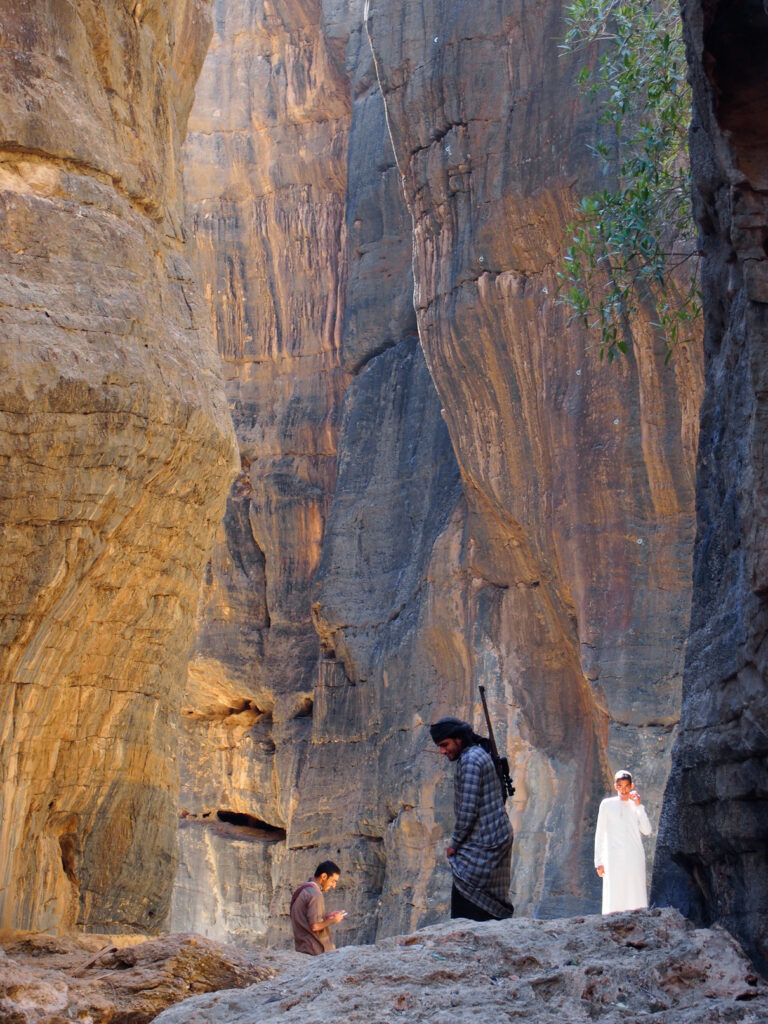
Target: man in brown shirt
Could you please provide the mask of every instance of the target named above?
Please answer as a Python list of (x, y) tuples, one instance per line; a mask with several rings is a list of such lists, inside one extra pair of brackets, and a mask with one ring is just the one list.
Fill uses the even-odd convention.
[(330, 930), (330, 925), (340, 922), (346, 915), (346, 911), (337, 911), (325, 914), (324, 893), (336, 887), (341, 870), (333, 861), (324, 861), (318, 865), (313, 878), (299, 886), (291, 897), (290, 912), (296, 950), (311, 955), (317, 955), (335, 949)]

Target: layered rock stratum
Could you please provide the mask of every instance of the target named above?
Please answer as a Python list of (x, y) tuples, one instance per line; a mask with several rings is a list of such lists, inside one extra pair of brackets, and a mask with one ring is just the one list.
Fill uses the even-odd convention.
[(5, 927), (151, 931), (166, 919), (176, 862), (175, 833), (178, 781), (175, 755), (178, 714), (201, 578), (234, 471), (234, 438), (208, 318), (185, 258), (179, 158), (195, 82), (211, 35), (211, 10), (206, 0), (101, 4), (32, 2), (4, 4), (0, 17), (0, 310), (0, 621), (0, 919)]
[(682, 719), (671, 776), (665, 794), (658, 861), (653, 885), (655, 899), (678, 906), (700, 922), (722, 921), (743, 943), (763, 971), (768, 970), (768, 667), (766, 648), (768, 617), (766, 406), (768, 315), (768, 130), (762, 101), (768, 81), (764, 56), (768, 42), (768, 11), (758, 3), (728, 4), (709, 0), (682, 4), (694, 100), (691, 146), (695, 206), (704, 254), (706, 387), (703, 401), (697, 489), (697, 534), (694, 566), (692, 619), (685, 669)]
[(447, 712), (481, 723), (477, 684), (485, 684), (500, 743), (510, 754), (518, 790), (509, 808), (516, 832), (513, 898), (519, 913), (551, 916), (597, 909), (598, 882), (590, 861), (596, 807), (617, 767), (633, 766), (655, 823), (678, 717), (683, 648), (688, 626), (697, 414), (702, 378), (700, 351), (682, 348), (665, 368), (663, 344), (648, 323), (636, 323), (629, 358), (608, 367), (557, 302), (557, 272), (568, 222), (582, 193), (597, 184), (587, 145), (596, 139), (596, 113), (576, 96), (574, 62), (557, 54), (564, 28), (562, 4), (448, 5), (397, 0), (358, 4), (235, 0), (215, 4), (214, 35), (201, 77), (184, 155), (189, 224), (197, 242), (196, 273), (209, 302), (243, 461), (211, 564), (184, 706), (180, 858), (172, 922), (217, 937), (286, 941), (289, 892), (325, 856), (337, 859), (355, 910), (339, 933), (343, 943), (396, 934), (446, 916), (449, 882), (443, 844), (451, 823), (451, 784), (428, 738), (426, 724)]

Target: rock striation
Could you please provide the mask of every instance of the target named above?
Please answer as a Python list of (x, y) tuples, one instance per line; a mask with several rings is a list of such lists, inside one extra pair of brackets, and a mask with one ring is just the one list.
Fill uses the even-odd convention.
[[(564, 18), (558, 0), (534, 10), (515, 2), (498, 8), (387, 0), (360, 8), (333, 0), (268, 4), (235, 0), (214, 6), (214, 37), (201, 77), (185, 152), (189, 223), (197, 239), (196, 274), (209, 301), (243, 460), (207, 578), (185, 701), (179, 871), (174, 901), (173, 927), (286, 942), (289, 891), (327, 855), (337, 859), (356, 910), (339, 934), (347, 943), (405, 931), (445, 916), (448, 882), (443, 849), (451, 818), (451, 782), (430, 745), (424, 724), (449, 711), (481, 723), (476, 684), (486, 684), (500, 739), (512, 756), (518, 789), (510, 810), (516, 832), (513, 900), (522, 914), (559, 915), (597, 908), (598, 881), (591, 866), (592, 828), (612, 770), (630, 762), (639, 775), (653, 821), (657, 818), (679, 711), (680, 674), (688, 619), (700, 352), (681, 350), (670, 367), (649, 323), (634, 324), (634, 345), (626, 362), (605, 367), (556, 302), (558, 258), (579, 194), (596, 184), (586, 144), (595, 138), (595, 114), (575, 96), (573, 63), (557, 56)], [(235, 837), (220, 834), (221, 813), (255, 831)]]
[(594, 115), (573, 97), (573, 65), (555, 58), (563, 11), (557, 2), (533, 13), (516, 5), (487, 9), (394, 1), (367, 4), (367, 24), (394, 149), (413, 222), (415, 300), (420, 336), (462, 472), (472, 539), (470, 566), (497, 619), (488, 645), (513, 716), (509, 716), (508, 735), (519, 735), (548, 761), (548, 809), (536, 823), (530, 863), (545, 865), (534, 905), (542, 913), (571, 912), (586, 894), (583, 866), (589, 859), (590, 819), (609, 764), (634, 763), (657, 810), (676, 716), (681, 650), (687, 626), (688, 555), (698, 367), (697, 353), (684, 353), (672, 373), (665, 374), (654, 334), (647, 324), (635, 323), (633, 356), (618, 369), (598, 363), (587, 339), (568, 323), (556, 301), (558, 258), (578, 190), (590, 188), (595, 170), (586, 162), (585, 140), (595, 132)]
[[(338, 422), (348, 376), (340, 358), (347, 267), (343, 248), (349, 94), (341, 46), (322, 30), (320, 6), (310, 2), (274, 8), (239, 1), (215, 6), (213, 36), (190, 125), (185, 155), (190, 228), (196, 239), (196, 272), (209, 303), (240, 446), (242, 469), (231, 494), (203, 592), (202, 608), (183, 709), (181, 808), (191, 816), (179, 833), (181, 863), (172, 918), (174, 928), (201, 928), (221, 939), (237, 934), (265, 935), (276, 878), (271, 866), (283, 860), (285, 833), (295, 807), (298, 772), (311, 733), (318, 641), (311, 617), (310, 584), (321, 557), (325, 524), (335, 484)], [(258, 855), (258, 836), (248, 848), (224, 840), (205, 825), (204, 813), (219, 821), (219, 812), (236, 815), (282, 834), (283, 844), (267, 843)], [(238, 907), (243, 891), (251, 897)]]
[(250, 988), (195, 997), (168, 1009), (156, 1019), (160, 1024), (263, 1024), (310, 1021), (314, 1024), (343, 1020), (349, 1024), (372, 1024), (490, 1021), (536, 1021), (545, 1024), (585, 1024), (596, 1019), (614, 1024), (649, 1019), (666, 1024), (719, 1024), (728, 1021), (756, 1024), (768, 1015), (768, 992), (733, 939), (723, 929), (695, 929), (673, 909), (543, 922), (529, 919), (480, 925), (458, 920), (364, 947), (352, 947), (283, 968), (278, 975)]
[(706, 373), (698, 464), (697, 520), (691, 629), (685, 667), (681, 725), (665, 799), (653, 889), (656, 899), (674, 904), (701, 922), (721, 921), (738, 937), (763, 971), (768, 969), (768, 666), (765, 641), (768, 631), (766, 513), (766, 359), (763, 347), (768, 336), (768, 134), (761, 98), (768, 83), (764, 55), (768, 39), (768, 14), (760, 3), (690, 2), (682, 5), (694, 97), (691, 146), (695, 207), (703, 245)]
[(234, 437), (207, 316), (185, 257), (179, 158), (194, 87), (212, 31), (208, 0), (95, 5), (85, 0), (56, 4), (34, 1), (4, 6), (0, 21), (0, 315), (3, 334), (0, 367), (0, 919), (6, 927), (153, 931), (167, 915), (176, 858), (176, 722), (203, 570), (234, 471)]

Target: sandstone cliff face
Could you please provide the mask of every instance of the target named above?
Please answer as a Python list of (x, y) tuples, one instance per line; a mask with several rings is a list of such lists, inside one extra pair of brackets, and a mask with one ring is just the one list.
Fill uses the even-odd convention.
[(176, 770), (175, 725), (202, 573), (233, 471), (233, 435), (207, 318), (184, 257), (178, 158), (197, 76), (210, 38), (210, 10), (206, 0), (95, 5), (85, 0), (65, 4), (5, 4), (0, 21), (0, 297), (3, 342), (0, 354), (0, 619), (0, 804), (0, 921), (26, 929), (75, 926), (150, 931), (166, 917), (175, 863)]
[[(207, 812), (249, 816), (243, 820), (285, 831), (297, 802), (297, 774), (311, 730), (318, 643), (312, 621), (308, 587), (320, 560), (323, 533), (336, 475), (336, 433), (347, 376), (339, 360), (347, 267), (343, 252), (346, 146), (350, 105), (342, 52), (320, 29), (320, 9), (311, 2), (278, 9), (249, 3), (219, 3), (214, 10), (214, 33), (185, 151), (191, 227), (197, 238), (197, 270), (210, 304), (241, 450), (242, 471), (231, 496), (204, 591), (200, 628), (185, 701), (181, 806), (194, 816)], [(282, 849), (264, 848), (262, 858), (218, 839), (204, 819), (186, 823), (180, 834), (182, 867), (172, 921), (175, 927), (204, 926), (211, 935), (264, 934), (274, 883), (270, 866)], [(238, 907), (242, 891), (251, 894), (244, 920)], [(200, 910), (199, 890), (218, 894)], [(200, 879), (200, 857), (211, 873)]]
[(471, 563), (480, 583), (496, 593), (502, 624), (496, 640), (502, 676), (520, 717), (515, 730), (550, 759), (551, 811), (545, 828), (553, 876), (541, 908), (562, 913), (584, 886), (576, 850), (588, 832), (584, 820), (604, 782), (605, 762), (635, 764), (655, 810), (665, 773), (677, 696), (676, 678), (687, 620), (686, 599), (697, 381), (697, 354), (684, 352), (671, 373), (664, 372), (652, 330), (636, 323), (633, 358), (616, 368), (598, 364), (587, 340), (566, 323), (554, 297), (561, 240), (572, 211), (574, 178), (583, 189), (592, 179), (583, 148), (595, 115), (571, 100), (573, 66), (555, 58), (556, 41), (562, 33), (561, 6), (553, 3), (532, 13), (514, 4), (489, 11), (481, 5), (447, 9), (438, 3), (421, 6), (406, 1), (369, 5), (367, 23), (414, 228), (415, 299), (422, 343), (440, 395), (462, 472), (473, 539)]
[[(190, 220), (198, 241), (197, 270), (213, 312), (244, 462), (211, 566), (188, 685), (180, 841), (182, 860), (174, 906), (175, 927), (285, 939), (289, 889), (325, 855), (340, 861), (352, 908), (340, 941), (365, 941), (444, 917), (449, 886), (443, 843), (451, 821), (451, 782), (429, 741), (424, 724), (449, 711), (480, 721), (476, 684), (485, 682), (501, 740), (513, 758), (518, 791), (509, 808), (517, 833), (512, 897), (520, 913), (569, 913), (596, 906), (597, 880), (591, 865), (592, 827), (611, 769), (634, 765), (653, 819), (657, 815), (678, 713), (679, 681), (688, 616), (694, 458), (701, 373), (698, 352), (681, 352), (668, 370), (650, 327), (637, 323), (634, 352), (617, 366), (603, 366), (554, 301), (558, 252), (579, 191), (594, 183), (585, 145), (595, 135), (594, 113), (577, 105), (571, 63), (558, 57), (562, 5), (444, 5), (393, 0), (367, 6), (313, 2), (268, 4), (243, 0), (215, 5), (215, 35), (201, 78), (185, 158)], [(239, 815), (252, 852), (221, 835), (216, 812)], [(250, 920), (235, 904), (245, 890), (253, 908)], [(202, 917), (194, 910), (199, 890), (207, 890)]]
[(762, 98), (768, 81), (764, 56), (768, 42), (768, 13), (757, 3), (729, 5), (713, 1), (682, 5), (695, 99), (691, 146), (696, 208), (705, 253), (706, 377), (698, 466), (697, 517), (692, 619), (685, 670), (681, 728), (664, 805), (660, 855), (654, 877), (655, 897), (671, 902), (698, 919), (722, 922), (740, 938), (762, 969), (768, 969), (768, 771), (768, 703), (766, 650), (768, 577), (766, 573), (766, 359), (764, 350), (768, 329), (768, 139)]

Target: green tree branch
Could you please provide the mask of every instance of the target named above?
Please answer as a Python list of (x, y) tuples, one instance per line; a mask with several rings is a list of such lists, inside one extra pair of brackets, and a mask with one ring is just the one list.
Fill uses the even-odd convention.
[(566, 7), (567, 32), (561, 45), (562, 51), (584, 53), (585, 62), (576, 78), (580, 88), (598, 106), (607, 141), (598, 140), (593, 150), (610, 185), (581, 199), (575, 220), (570, 224), (560, 277), (559, 300), (599, 338), (600, 358), (612, 359), (629, 348), (633, 320), (641, 310), (654, 310), (654, 325), (663, 335), (668, 360), (675, 346), (690, 339), (691, 328), (701, 315), (695, 234), (690, 201), (690, 172), (687, 143), (691, 101), (677, 0), (656, 0), (650, 4), (634, 0), (577, 0)]

